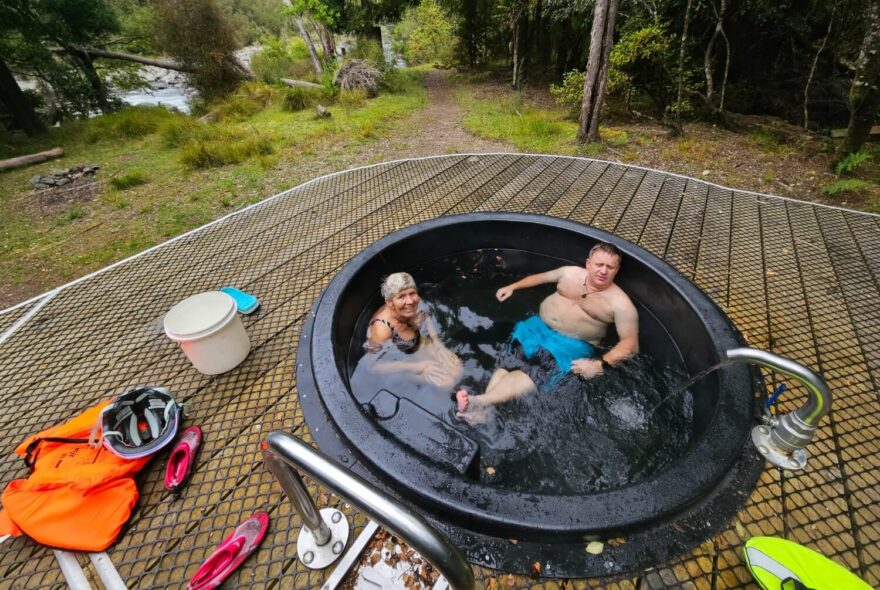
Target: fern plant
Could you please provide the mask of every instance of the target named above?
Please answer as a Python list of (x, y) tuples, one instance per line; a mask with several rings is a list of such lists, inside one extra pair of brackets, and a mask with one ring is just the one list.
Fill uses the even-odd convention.
[(833, 195), (842, 192), (853, 191), (867, 187), (871, 183), (856, 179), (845, 179), (843, 180), (839, 180), (822, 188), (822, 192), (828, 195)]
[(857, 151), (859, 152), (850, 153), (839, 162), (836, 164), (835, 169), (838, 178), (845, 174), (851, 173), (859, 167), (862, 163), (870, 158), (870, 154), (863, 150)]

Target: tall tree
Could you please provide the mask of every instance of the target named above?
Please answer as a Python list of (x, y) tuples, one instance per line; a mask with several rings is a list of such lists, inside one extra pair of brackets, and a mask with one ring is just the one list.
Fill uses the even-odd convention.
[(582, 143), (599, 141), (599, 119), (601, 107), (604, 100), (610, 54), (613, 46), (613, 33), (617, 10), (617, 0), (596, 0), (593, 16), (591, 34), (589, 60), (586, 68), (583, 100), (579, 122), (578, 141)]
[(683, 108), (684, 76), (684, 67), (686, 51), (686, 45), (691, 17), (692, 0), (687, 0), (684, 17), (684, 21), (680, 44), (680, 49), (678, 65), (678, 87), (673, 129), (676, 134), (681, 134), (683, 130), (681, 123), (681, 112)]
[(512, 20), (513, 25), (512, 60), (512, 86), (516, 89), (521, 89), (525, 82), (529, 58), (529, 0), (517, 0), (513, 7), (514, 12)]
[(18, 83), (4, 61), (0, 57), (0, 100), (8, 111), (14, 124), (23, 130), (27, 135), (32, 136), (45, 133), (46, 128), (23, 93)]
[(840, 148), (840, 157), (856, 152), (862, 147), (867, 138), (880, 110), (880, 0), (868, 0), (865, 4), (865, 19), (866, 31), (856, 63), (855, 77), (851, 86), (849, 95), (850, 117), (846, 136)]
[(91, 90), (92, 104), (106, 113), (112, 106), (106, 86), (98, 73), (88, 52), (83, 50), (83, 46), (101, 44), (118, 31), (118, 21), (107, 0), (4, 0), (0, 5), (0, 19), (8, 29), (15, 31), (22, 43), (41, 48), (58, 47), (71, 57), (88, 83)]

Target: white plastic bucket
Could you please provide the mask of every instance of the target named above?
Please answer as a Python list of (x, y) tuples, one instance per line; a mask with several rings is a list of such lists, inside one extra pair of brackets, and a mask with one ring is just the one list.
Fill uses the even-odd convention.
[(231, 370), (243, 361), (250, 351), (250, 341), (237, 312), (237, 307), (233, 298), (227, 294), (219, 291), (212, 291), (191, 296), (174, 306), (164, 317), (164, 327), (166, 335), (172, 340), (178, 342), (193, 366), (200, 372), (207, 375), (215, 375)]

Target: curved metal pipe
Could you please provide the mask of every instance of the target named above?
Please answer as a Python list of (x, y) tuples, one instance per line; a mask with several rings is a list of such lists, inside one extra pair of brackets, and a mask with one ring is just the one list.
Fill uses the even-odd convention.
[[(822, 418), (829, 413), (833, 399), (831, 391), (822, 377), (803, 365), (766, 351), (745, 347), (726, 351), (727, 359), (733, 363), (750, 363), (769, 368), (801, 383), (807, 388), (809, 396), (806, 403), (801, 407), (774, 420), (770, 427), (769, 442), (789, 457), (779, 466), (789, 468), (793, 466), (791, 457), (794, 452), (802, 449), (809, 444)], [(767, 453), (758, 445), (763, 455), (775, 463), (780, 464)], [(802, 467), (806, 460), (798, 457), (794, 460)], [(753, 432), (753, 439), (758, 443), (756, 436)]]
[(288, 433), (276, 430), (269, 433), (265, 441), (265, 447), (294, 469), (300, 469), (406, 542), (437, 569), (454, 590), (472, 590), (474, 586), (473, 571), (459, 550), (443, 535), (418, 514), (400, 505), (398, 501), (373, 486), (360, 477), (336, 465), (319, 452)]

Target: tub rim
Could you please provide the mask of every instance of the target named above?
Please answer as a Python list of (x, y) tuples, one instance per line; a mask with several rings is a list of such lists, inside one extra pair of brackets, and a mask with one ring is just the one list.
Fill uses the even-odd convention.
[[(694, 284), (666, 262), (642, 248), (609, 232), (568, 220), (526, 213), (471, 213), (437, 218), (403, 228), (383, 237), (357, 254), (339, 271), (316, 302), (308, 336), (309, 363), (298, 363), (300, 373), (309, 366), (324, 409), (348, 447), (366, 468), (387, 485), (393, 485), (415, 504), (453, 516), (454, 523), (483, 533), (571, 539), (604, 531), (622, 532), (649, 526), (699, 502), (722, 481), (747, 448), (749, 432), (756, 410), (755, 388), (760, 385), (755, 370), (744, 366), (729, 367), (719, 376), (721, 394), (715, 411), (701, 438), (690, 446), (681, 460), (648, 478), (618, 488), (582, 494), (547, 494), (501, 489), (444, 474), (416, 455), (402, 453), (363, 411), (349, 390), (347, 376), (341, 375), (334, 342), (336, 312), (351, 280), (375, 257), (427, 230), (432, 231), (457, 225), (488, 222), (533, 223), (555, 230), (574, 232), (592, 240), (608, 241), (662, 277), (693, 309), (709, 333), (719, 361), (724, 351), (744, 344), (740, 336), (722, 310)], [(386, 450), (399, 452), (399, 462), (377, 462), (366, 449), (374, 445), (389, 445)], [(463, 497), (471, 501), (462, 505)]]

